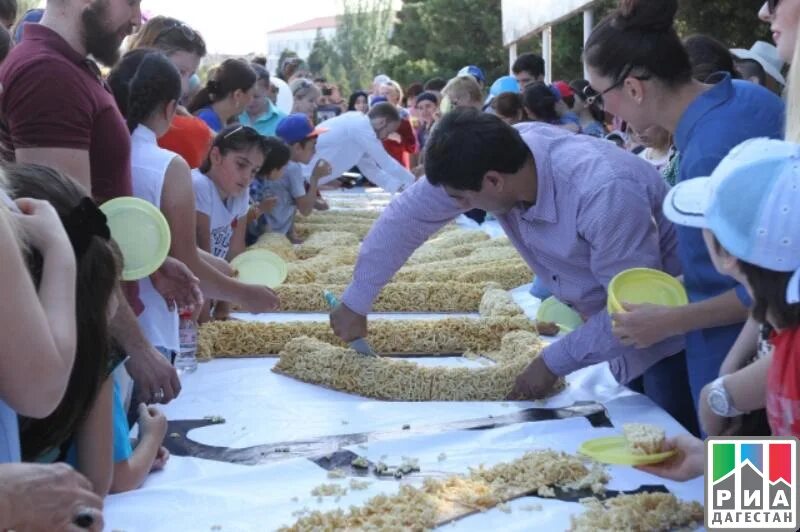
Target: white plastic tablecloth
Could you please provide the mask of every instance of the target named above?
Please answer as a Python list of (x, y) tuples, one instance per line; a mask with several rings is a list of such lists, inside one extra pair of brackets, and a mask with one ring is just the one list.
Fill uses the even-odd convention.
[[(375, 462), (399, 464), (404, 456), (420, 459), (421, 473), (402, 482), (421, 483), (422, 476), (467, 472), (469, 467), (512, 460), (532, 449), (549, 448), (574, 453), (584, 440), (619, 433), (617, 428), (595, 428), (584, 418), (518, 423), (487, 430), (456, 430), (424, 435), (402, 430), (404, 425), (421, 426), (504, 415), (533, 406), (557, 408), (585, 400), (603, 403), (613, 424), (618, 427), (627, 422), (647, 422), (662, 426), (670, 436), (685, 432), (683, 428), (647, 398), (618, 385), (604, 363), (570, 374), (565, 392), (541, 402), (506, 402), (426, 403), (384, 402), (345, 394), (302, 383), (271, 372), (275, 358), (219, 359), (201, 365), (196, 373), (182, 376), (183, 391), (178, 399), (163, 409), (170, 420), (222, 416), (226, 423), (191, 430), (189, 437), (200, 443), (237, 449), (253, 446), (356, 433), (398, 431), (396, 436), (346, 448)], [(172, 457), (165, 470), (151, 475), (140, 490), (108, 497), (105, 508), (107, 531), (253, 531), (272, 530), (295, 521), (292, 513), (303, 508), (326, 510), (358, 504), (379, 493), (392, 493), (400, 487), (399, 481), (374, 479), (366, 491), (350, 491), (338, 503), (330, 496), (321, 503), (309, 493), (319, 484), (335, 482), (348, 486), (349, 479), (332, 481), (325, 470), (306, 458), (292, 458), (267, 464), (248, 466), (189, 457)], [(524, 498), (510, 503), (511, 514), (494, 509), (447, 526), (456, 530), (566, 530), (572, 515), (583, 511), (580, 504), (537, 498)], [(645, 484), (662, 484), (681, 499), (703, 501), (703, 479), (677, 484), (628, 467), (610, 466), (610, 489), (631, 490)], [(325, 313), (240, 315), (255, 321), (327, 320)], [(527, 285), (511, 292), (514, 298), (532, 319), (540, 302), (529, 295)], [(478, 362), (460, 358), (418, 359), (419, 364), (477, 368)], [(386, 202), (389, 195), (378, 193), (365, 197), (344, 191), (332, 196), (344, 200)], [(451, 315), (419, 314), (379, 314), (380, 319), (437, 319)], [(487, 222), (481, 228), (496, 237), (503, 232), (495, 222)], [(532, 503), (542, 505), (542, 511), (525, 511)], [(471, 219), (458, 220), (459, 224), (470, 227)]]

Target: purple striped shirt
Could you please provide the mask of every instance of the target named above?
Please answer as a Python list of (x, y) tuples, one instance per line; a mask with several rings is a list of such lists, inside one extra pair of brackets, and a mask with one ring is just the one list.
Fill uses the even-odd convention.
[[(585, 323), (561, 340), (548, 346), (543, 353), (545, 363), (556, 375), (565, 375), (580, 368), (608, 360), (612, 372), (620, 382), (626, 383), (640, 375), (650, 366), (683, 348), (683, 336), (674, 337), (644, 350), (621, 345), (611, 332), (611, 321), (606, 309), (607, 287), (611, 279), (622, 270), (635, 267), (650, 267), (679, 276), (680, 266), (676, 251), (677, 241), (674, 227), (662, 214), (662, 202), (668, 189), (659, 173), (647, 162), (620, 149), (611, 142), (565, 132), (561, 129), (543, 124), (528, 123), (516, 126), (533, 154), (538, 178), (537, 201), (531, 208), (518, 207), (497, 218), (513, 245), (550, 291), (560, 300), (570, 305), (585, 318)], [(342, 301), (355, 312), (367, 314), (380, 291), (413, 252), (435, 232), (463, 212), (455, 200), (423, 178), (395, 199), (381, 216), (363, 242), (352, 282), (343, 295)]]

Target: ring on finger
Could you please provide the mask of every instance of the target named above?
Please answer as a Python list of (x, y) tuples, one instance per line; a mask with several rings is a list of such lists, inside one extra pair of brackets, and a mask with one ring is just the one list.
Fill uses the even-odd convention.
[(164, 393), (163, 389), (160, 389), (154, 393), (153, 396), (154, 401), (159, 402), (163, 400), (164, 398)]

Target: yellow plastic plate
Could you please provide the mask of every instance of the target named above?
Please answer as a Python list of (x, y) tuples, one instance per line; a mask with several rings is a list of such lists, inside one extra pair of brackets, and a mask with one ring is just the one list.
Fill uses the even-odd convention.
[(611, 280), (608, 290), (608, 313), (623, 312), (622, 303), (631, 303), (636, 304), (649, 303), (670, 306), (680, 306), (688, 304), (688, 298), (684, 287), (677, 279), (663, 272), (647, 268), (636, 268), (622, 271)]
[(236, 257), (231, 261), (231, 265), (238, 273), (238, 279), (244, 283), (261, 285), (273, 288), (282, 284), (285, 280), (287, 276), (287, 266), (285, 261), (280, 257), (271, 251), (264, 249), (254, 249), (242, 253)]
[(656, 454), (646, 455), (639, 455), (633, 454), (628, 450), (627, 443), (624, 437), (620, 436), (613, 436), (594, 439), (584, 442), (578, 450), (578, 452), (595, 460), (595, 461), (607, 464), (639, 466), (660, 463), (674, 455), (676, 451), (670, 451)]
[(99, 208), (106, 216), (111, 235), (121, 250), (124, 261), (122, 279), (126, 281), (138, 280), (147, 277), (158, 269), (167, 257), (171, 242), (171, 235), (167, 221), (159, 209), (147, 201), (132, 197), (119, 197), (106, 202)]
[(561, 302), (553, 296), (544, 300), (541, 304), (537, 312), (537, 320), (544, 322), (552, 322), (557, 324), (563, 333), (568, 333), (583, 324), (583, 321), (579, 314), (565, 304)]

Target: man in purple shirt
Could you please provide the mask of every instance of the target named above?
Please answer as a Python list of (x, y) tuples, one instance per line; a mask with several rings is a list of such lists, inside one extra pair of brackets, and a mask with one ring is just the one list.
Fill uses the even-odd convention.
[(471, 110), (456, 110), (444, 116), (426, 148), (426, 177), (419, 180), (391, 203), (363, 242), (352, 281), (330, 319), (335, 333), (346, 341), (366, 335), (366, 316), (379, 292), (414, 251), (436, 231), (462, 213), (476, 207), (493, 213), (518, 251), (551, 292), (582, 315), (586, 323), (548, 348), (518, 377), (512, 398), (539, 398), (550, 392), (558, 377), (605, 360), (619, 382), (626, 384), (646, 372), (655, 378), (645, 382), (645, 392), (688, 427), (693, 424), (695, 414), (686, 382), (658, 380), (659, 367), (670, 363), (685, 366), (682, 337), (673, 337), (644, 350), (624, 346), (612, 335), (610, 318), (606, 310), (607, 286), (616, 273), (632, 267), (649, 267), (680, 275), (675, 228), (662, 214), (662, 202), (668, 190), (660, 175), (645, 161), (618, 148), (614, 144), (539, 123), (524, 123), (512, 128), (495, 116)]

